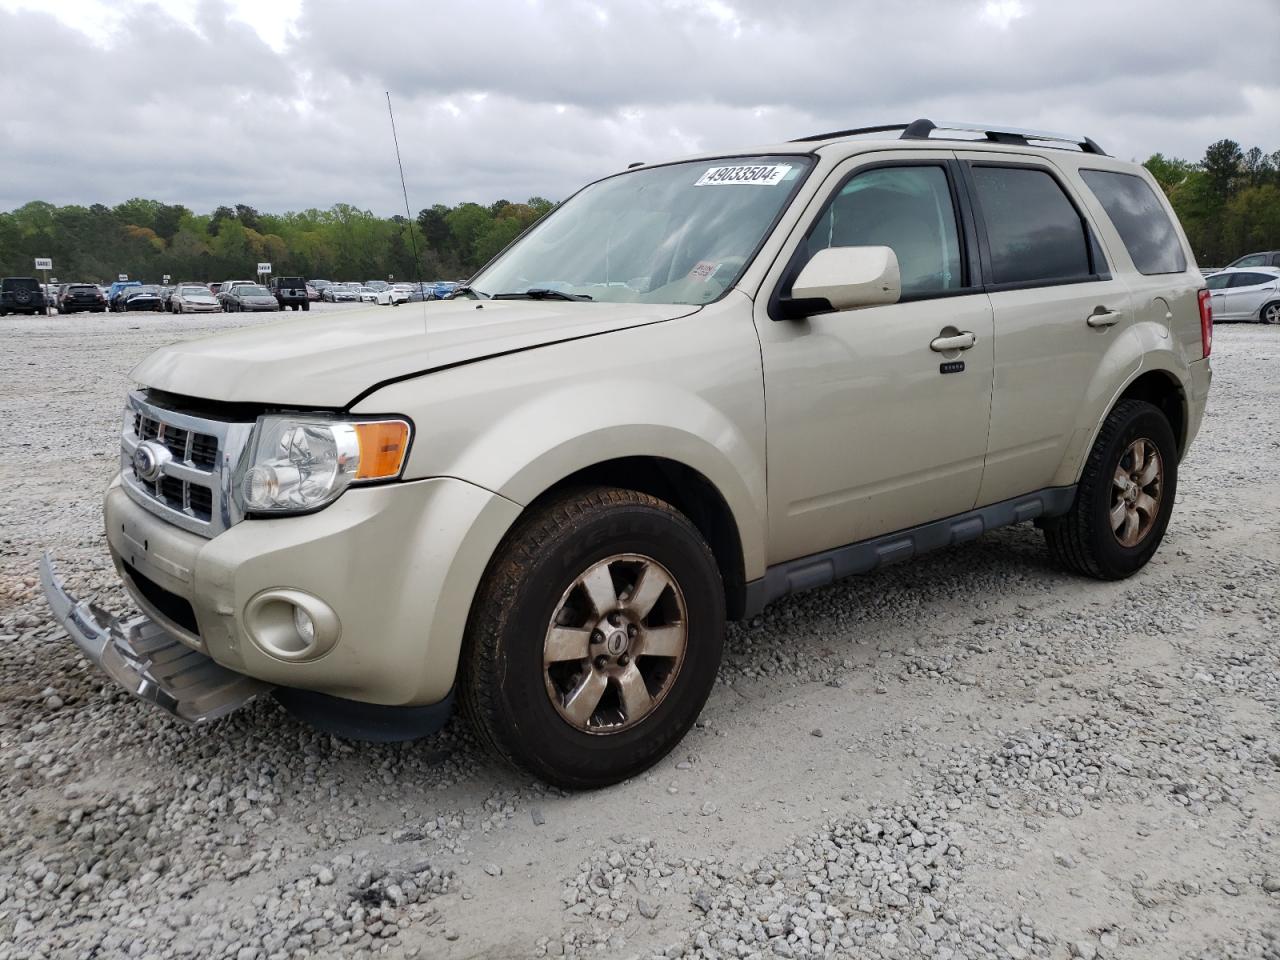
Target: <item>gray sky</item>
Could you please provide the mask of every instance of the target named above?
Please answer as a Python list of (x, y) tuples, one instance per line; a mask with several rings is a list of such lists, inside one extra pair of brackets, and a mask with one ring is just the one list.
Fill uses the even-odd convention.
[(412, 209), (438, 202), (562, 197), (581, 183), (625, 166), (705, 150), (735, 149), (843, 127), (914, 119), (972, 120), (1087, 134), (1119, 157), (1142, 159), (1156, 151), (1197, 160), (1211, 141), (1227, 136), (1269, 151), (1280, 149), (1280, 0), (1241, 0), (1221, 9), (1181, 0), (582, 0), (160, 0), (0, 0), (0, 144), (0, 210), (32, 200), (112, 204), (140, 195), (204, 210), (242, 201), (272, 212), (349, 202), (387, 216), (403, 208), (383, 93), (392, 91)]

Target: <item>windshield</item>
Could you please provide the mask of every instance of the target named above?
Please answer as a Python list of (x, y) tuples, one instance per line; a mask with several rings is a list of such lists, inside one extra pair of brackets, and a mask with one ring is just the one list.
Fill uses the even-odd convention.
[(208, 289), (201, 287), (191, 286), (181, 287), (180, 294), (183, 296), (211, 296)]
[(272, 296), (269, 291), (260, 286), (250, 285), (242, 285), (235, 288), (236, 294), (240, 296), (253, 297), (268, 297)]
[(473, 279), (469, 287), (480, 297), (530, 293), (539, 298), (551, 292), (564, 299), (589, 299), (597, 301), (703, 304), (718, 298), (735, 283), (809, 168), (812, 159), (802, 156), (761, 156), (680, 163), (631, 172), (591, 184), (545, 218), (489, 268)]

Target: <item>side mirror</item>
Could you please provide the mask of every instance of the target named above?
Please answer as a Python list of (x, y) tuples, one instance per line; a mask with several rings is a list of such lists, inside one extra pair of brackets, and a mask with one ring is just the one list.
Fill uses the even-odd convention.
[(896, 255), (889, 246), (855, 246), (851, 247), (831, 247), (818, 251), (803, 268), (793, 284), (790, 298), (783, 298), (781, 302), (783, 313), (789, 318), (799, 318), (828, 310), (841, 311), (862, 307), (896, 303), (901, 297), (900, 269)]

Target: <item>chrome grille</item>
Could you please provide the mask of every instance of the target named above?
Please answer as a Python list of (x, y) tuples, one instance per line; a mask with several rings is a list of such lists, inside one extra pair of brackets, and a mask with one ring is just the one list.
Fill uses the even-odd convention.
[[(141, 392), (131, 392), (129, 396), (122, 434), (121, 481), (128, 495), (147, 510), (184, 529), (206, 537), (215, 536), (243, 518), (231, 493), (240, 458), (254, 425), (192, 416), (150, 403)], [(163, 464), (160, 475), (150, 483), (138, 475), (134, 465), (134, 452), (143, 441), (154, 441), (165, 446), (172, 458)]]

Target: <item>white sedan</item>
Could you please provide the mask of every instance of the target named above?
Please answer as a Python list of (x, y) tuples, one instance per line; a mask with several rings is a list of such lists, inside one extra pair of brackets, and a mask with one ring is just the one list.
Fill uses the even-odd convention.
[(1268, 267), (1251, 267), (1247, 268), (1227, 268), (1205, 279), (1210, 292), (1213, 317), (1215, 321), (1238, 321), (1280, 324), (1280, 268)]
[(358, 297), (360, 302), (365, 303), (377, 303), (378, 299), (378, 291), (366, 286), (361, 286), (358, 290)]
[(396, 283), (385, 288), (377, 293), (376, 302), (381, 305), (392, 305), (407, 302), (411, 299), (415, 288), (413, 284), (403, 283)]

